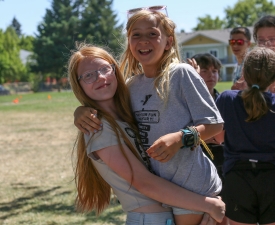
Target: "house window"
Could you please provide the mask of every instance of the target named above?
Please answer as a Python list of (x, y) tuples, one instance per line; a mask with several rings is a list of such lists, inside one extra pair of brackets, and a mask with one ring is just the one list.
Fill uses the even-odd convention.
[(190, 58), (195, 55), (194, 51), (186, 51), (185, 54), (185, 59)]
[(213, 49), (209, 51), (209, 53), (218, 58), (218, 50), (214, 49)]

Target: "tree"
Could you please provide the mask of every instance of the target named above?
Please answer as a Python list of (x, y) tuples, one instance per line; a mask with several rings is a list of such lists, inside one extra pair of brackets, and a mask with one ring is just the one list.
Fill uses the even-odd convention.
[(119, 54), (121, 50), (120, 44), (122, 41), (122, 25), (117, 25), (116, 15), (112, 12), (111, 6), (113, 1), (107, 0), (84, 0), (84, 5), (87, 5), (81, 13), (80, 28), (79, 33), (81, 33), (81, 39), (87, 40), (87, 42), (92, 43), (99, 45), (108, 46), (115, 54)]
[(19, 38), (13, 28), (9, 26), (4, 33), (1, 29), (0, 31), (0, 82), (3, 83), (9, 81), (13, 82), (14, 81), (19, 80), (21, 76), (25, 74), (26, 72), (24, 65), (23, 65), (19, 56), (19, 50), (20, 52), (19, 43)]
[(226, 14), (226, 27), (228, 28), (232, 28), (238, 26), (253, 26), (256, 21), (264, 15), (272, 14), (273, 16), (275, 13), (275, 7), (272, 2), (273, 1), (263, 0), (239, 0), (232, 8), (228, 6), (225, 10)]
[(52, 9), (47, 9), (42, 23), (38, 27), (38, 34), (34, 41), (34, 49), (36, 64), (32, 66), (32, 69), (37, 72), (42, 74), (51, 73), (53, 77), (60, 78), (64, 75), (64, 67), (69, 51), (69, 49), (73, 49), (75, 37), (78, 26), (78, 17), (77, 12), (75, 12), (71, 4), (71, 0), (53, 0), (52, 5), (51, 4)]
[(198, 20), (199, 21), (198, 25), (192, 29), (196, 31), (201, 30), (208, 30), (223, 29), (225, 25), (225, 21), (220, 19), (218, 16), (216, 18), (212, 19), (210, 15), (206, 15), (205, 17), (199, 17)]
[(32, 36), (26, 35), (28, 36), (22, 35), (20, 38), (20, 44), (19, 42), (20, 49), (28, 50), (29, 51), (33, 51), (33, 47), (34, 37)]
[(19, 38), (22, 34), (21, 27), (21, 25), (15, 17), (14, 17), (12, 21), (12, 24), (10, 25), (13, 29), (14, 28), (15, 31)]
[(100, 45), (106, 45), (115, 52), (120, 51), (119, 41), (122, 36), (121, 32), (122, 26), (116, 26), (116, 15), (114, 15), (111, 9), (112, 0), (53, 0), (51, 8), (46, 10), (46, 14), (43, 19), (43, 22), (38, 25), (38, 33), (34, 41), (34, 49), (36, 64), (30, 67), (35, 71), (44, 75), (49, 73), (53, 77), (59, 79), (65, 75), (65, 67), (71, 49), (75, 49), (75, 41), (84, 41)]

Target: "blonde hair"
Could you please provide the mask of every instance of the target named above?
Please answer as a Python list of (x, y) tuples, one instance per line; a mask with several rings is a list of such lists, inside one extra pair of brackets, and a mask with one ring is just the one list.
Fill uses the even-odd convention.
[(243, 100), (245, 109), (248, 115), (246, 122), (255, 121), (259, 119), (269, 111), (269, 106), (263, 93), (275, 80), (275, 53), (273, 50), (263, 47), (256, 47), (248, 53), (244, 61), (243, 71), (244, 77), (247, 83), (248, 88), (243, 91), (241, 95)]
[[(99, 119), (100, 118), (104, 117), (109, 123), (115, 132), (121, 151), (126, 158), (132, 171), (131, 165), (125, 154), (119, 136), (121, 136), (129, 148), (138, 159), (141, 159), (134, 147), (111, 115), (102, 108), (94, 101), (88, 97), (82, 89), (77, 78), (78, 76), (77, 71), (79, 63), (87, 57), (100, 58), (110, 63), (115, 65), (115, 73), (118, 85), (114, 98), (115, 104), (117, 107), (119, 117), (129, 125), (137, 134), (138, 130), (134, 120), (130, 106), (130, 99), (128, 89), (125, 83), (122, 75), (115, 60), (107, 51), (102, 48), (82, 43), (81, 42), (72, 53), (68, 62), (68, 75), (72, 89), (76, 97), (82, 105), (97, 109)], [(82, 212), (95, 210), (99, 215), (110, 202), (111, 189), (109, 185), (100, 175), (94, 166), (91, 160), (87, 155), (86, 150), (86, 146), (83, 133), (79, 131), (75, 144), (74, 149), (76, 148), (75, 180), (77, 188), (76, 206), (78, 210)]]
[[(175, 28), (176, 26), (174, 22), (162, 13), (157, 11), (153, 11), (141, 10), (130, 17), (126, 25), (127, 35), (128, 40), (131, 32), (136, 21), (143, 19), (155, 20), (167, 37), (172, 37), (173, 41), (171, 48), (169, 50), (165, 50), (161, 58), (158, 63), (156, 70), (158, 74), (155, 83), (155, 87), (159, 95), (162, 99), (167, 100), (168, 96), (169, 88), (169, 79), (170, 81), (169, 72), (170, 66), (172, 66), (176, 63), (178, 63), (181, 61), (175, 32)], [(144, 73), (142, 67), (138, 61), (134, 57), (129, 47), (129, 44), (126, 44), (127, 47), (123, 54), (121, 58), (121, 71), (123, 72), (125, 79), (130, 78), (134, 75), (140, 74)]]

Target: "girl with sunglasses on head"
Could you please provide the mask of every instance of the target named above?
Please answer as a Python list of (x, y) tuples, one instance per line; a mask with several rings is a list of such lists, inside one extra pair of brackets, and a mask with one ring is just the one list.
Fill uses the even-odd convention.
[(218, 98), (216, 102), (218, 107), (225, 122), (224, 127), (225, 132), (215, 137), (220, 141), (224, 141), (224, 152), (225, 160), (223, 166), (224, 177), (223, 198), (226, 204), (226, 217), (229, 217), (229, 225), (260, 224), (264, 224), (275, 225), (275, 125), (275, 94), (268, 91), (269, 87), (275, 80), (275, 52), (270, 49), (263, 47), (257, 47), (249, 52), (244, 61), (243, 76), (247, 83), (247, 88), (242, 91), (224, 91)]
[[(120, 68), (124, 74), (129, 89), (133, 112), (138, 125), (140, 135), (143, 146), (151, 158), (151, 163), (154, 171), (157, 175), (191, 191), (206, 196), (215, 197), (221, 190), (221, 181), (213, 164), (201, 151), (200, 139), (207, 139), (220, 132), (223, 126), (223, 121), (210, 94), (203, 80), (193, 67), (185, 63), (181, 63), (175, 34), (175, 24), (165, 15), (157, 11), (141, 10), (132, 15), (129, 19), (127, 25), (127, 35), (128, 41), (126, 50), (122, 56)], [(172, 206), (176, 224), (200, 224), (205, 210), (200, 209), (199, 203), (194, 200), (192, 209), (186, 201), (187, 210), (172, 204), (165, 203), (165, 207)], [(100, 130), (101, 121), (90, 114), (95, 113), (94, 109), (79, 107), (75, 112), (75, 124), (82, 132)], [(158, 189), (151, 189), (152, 193)], [(221, 217), (217, 220), (221, 222)]]

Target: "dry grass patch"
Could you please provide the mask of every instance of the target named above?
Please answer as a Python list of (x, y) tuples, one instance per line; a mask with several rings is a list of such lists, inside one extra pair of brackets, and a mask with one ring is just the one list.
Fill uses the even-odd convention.
[(71, 93), (51, 93), (52, 97), (50, 101), (47, 98), (48, 93), (23, 95), (18, 105), (11, 103), (12, 99), (18, 96), (0, 96), (0, 181), (0, 224), (6, 225), (23, 224), (47, 225), (64, 224), (97, 224), (114, 224), (119, 225), (124, 223), (125, 217), (120, 205), (114, 201), (108, 209), (101, 216), (97, 218), (94, 213), (83, 215), (75, 212), (74, 206), (75, 192), (73, 177), (72, 160), (71, 155), (77, 131), (73, 124), (73, 119), (72, 115), (75, 108), (78, 104)]

